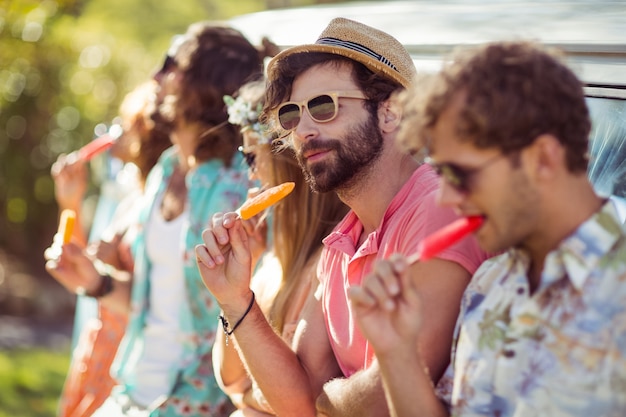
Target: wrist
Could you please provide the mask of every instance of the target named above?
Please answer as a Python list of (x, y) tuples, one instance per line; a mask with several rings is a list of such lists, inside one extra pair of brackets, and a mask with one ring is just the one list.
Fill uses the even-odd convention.
[(245, 311), (244, 311), (233, 325), (226, 317), (224, 313), (219, 316), (220, 321), (222, 325), (223, 330), (225, 334), (225, 342), (228, 346), (228, 339), (235, 331), (244, 320), (249, 313), (252, 309), (255, 302), (255, 293), (250, 290), (251, 296), (248, 304)]
[(93, 288), (88, 290), (83, 287), (79, 287), (76, 292), (78, 295), (82, 295), (95, 298), (101, 298), (109, 294), (113, 291), (114, 286), (113, 281), (114, 281), (110, 274), (104, 273), (99, 276), (100, 278), (98, 284)]
[(253, 296), (253, 292), (250, 288), (246, 288), (246, 290), (242, 294), (235, 297), (230, 297), (229, 302), (223, 303), (219, 303), (221, 311), (221, 315), (228, 319), (233, 323), (237, 321), (244, 313), (247, 309)]

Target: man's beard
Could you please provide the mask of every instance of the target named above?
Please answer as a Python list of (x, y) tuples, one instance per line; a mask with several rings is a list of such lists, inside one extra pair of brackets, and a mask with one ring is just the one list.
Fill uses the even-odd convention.
[[(313, 139), (304, 143), (297, 154), (297, 158), (306, 180), (314, 192), (326, 192), (349, 188), (349, 186), (355, 183), (358, 175), (364, 172), (374, 162), (381, 156), (384, 140), (374, 117), (370, 116), (367, 121), (353, 128), (342, 140), (332, 139), (325, 140)], [(307, 167), (307, 160), (301, 156), (310, 150), (330, 151), (335, 150), (335, 156), (329, 155), (329, 161), (316, 162)]]

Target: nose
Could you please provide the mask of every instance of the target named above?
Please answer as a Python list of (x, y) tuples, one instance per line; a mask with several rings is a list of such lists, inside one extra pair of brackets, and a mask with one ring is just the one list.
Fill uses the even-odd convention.
[(444, 178), (440, 178), (439, 183), (439, 188), (437, 194), (437, 202), (440, 206), (453, 208), (458, 209), (461, 204), (465, 198), (465, 193), (458, 190), (447, 182)]
[(306, 141), (314, 138), (319, 135), (318, 123), (313, 120), (306, 109), (302, 109), (300, 120), (298, 124), (292, 133), (295, 140), (302, 141)]

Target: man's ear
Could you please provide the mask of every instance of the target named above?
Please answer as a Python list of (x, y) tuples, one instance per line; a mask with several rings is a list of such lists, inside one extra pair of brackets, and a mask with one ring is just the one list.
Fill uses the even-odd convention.
[(552, 179), (563, 171), (567, 169), (566, 153), (563, 146), (556, 137), (550, 134), (542, 134), (536, 138), (532, 144), (526, 149), (532, 162), (532, 170), (534, 175), (545, 180)]
[(402, 118), (402, 107), (398, 100), (393, 95), (392, 97), (381, 103), (378, 110), (379, 124), (382, 133), (391, 133), (399, 129)]

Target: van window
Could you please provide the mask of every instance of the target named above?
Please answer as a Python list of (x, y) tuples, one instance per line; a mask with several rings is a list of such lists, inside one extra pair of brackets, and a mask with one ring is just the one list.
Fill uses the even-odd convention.
[(588, 97), (587, 101), (592, 119), (592, 130), (590, 138), (590, 162), (588, 174), (598, 193), (606, 196), (612, 194), (622, 198), (626, 198), (626, 100), (610, 98)]

